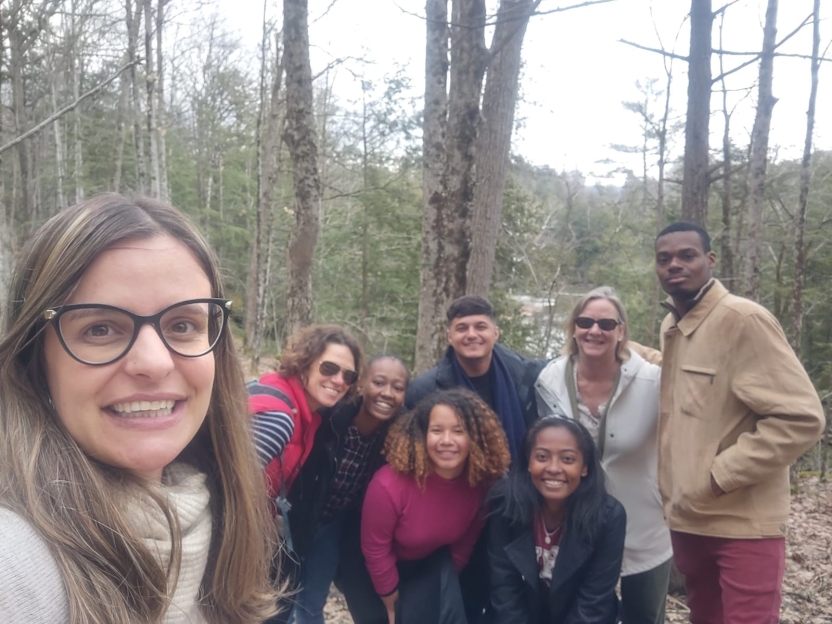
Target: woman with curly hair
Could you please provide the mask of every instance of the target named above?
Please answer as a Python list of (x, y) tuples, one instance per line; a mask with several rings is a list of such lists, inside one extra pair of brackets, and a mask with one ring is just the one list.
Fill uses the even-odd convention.
[(478, 396), (467, 390), (456, 388), (435, 393), (425, 398), (395, 423), (386, 437), (385, 452), (388, 463), (375, 474), (368, 488), (363, 507), (361, 534), (362, 547), (373, 584), (387, 609), (389, 624), (465, 622), (465, 615), (456, 574), (466, 565), (484, 523), (481, 505), (488, 488), (508, 470), (510, 456), (505, 435), (496, 415)]
[[(281, 356), (278, 369), (249, 384), (249, 412), (253, 414), (252, 428), (259, 457), (265, 468), (270, 494), (276, 500), (283, 533), (292, 556), (283, 558), (282, 567), (272, 572), (280, 578), (293, 578), (301, 587), (296, 597), (300, 607), (293, 610), (299, 624), (318, 611), (312, 603), (320, 602), (315, 597), (322, 592), (325, 599), (332, 578), (321, 580), (324, 590), (307, 592), (307, 582), (316, 580), (303, 578), (305, 571), (320, 570), (321, 562), (315, 559), (316, 565), (306, 566), (304, 562), (317, 541), (322, 544), (331, 539), (333, 531), (321, 531), (318, 525), (323, 505), (318, 459), (324, 452), (326, 466), (334, 465), (334, 460), (326, 457), (326, 446), (332, 446), (332, 436), (326, 436), (332, 429), (329, 411), (341, 400), (355, 395), (357, 382), (362, 369), (362, 351), (356, 340), (339, 325), (314, 325), (302, 329), (291, 337)], [(292, 610), (292, 605), (284, 605), (284, 612), (272, 621), (277, 624), (286, 620)], [(313, 453), (316, 449), (311, 466), (304, 465)], [(322, 614), (317, 614), (317, 621), (322, 621)], [(321, 426), (324, 419), (329, 425)]]
[(153, 200), (107, 194), (93, 197), (63, 210), (46, 222), (23, 249), (11, 279), (0, 346), (0, 622), (7, 624), (258, 623), (275, 612), (276, 595), (267, 575), (276, 538), (246, 418), (244, 379), (228, 323), (231, 300), (225, 299), (217, 259), (193, 223), (175, 208)]
[(353, 396), (362, 366), (362, 351), (356, 340), (343, 328), (337, 325), (313, 325), (302, 329), (292, 336), (281, 355), (277, 371), (265, 375), (256, 382), (249, 384), (249, 412), (254, 414), (253, 427), (259, 456), (266, 469), (266, 473), (273, 496), (289, 490), (312, 449), (314, 439), (321, 422), (320, 411), (331, 408), (342, 399)]
[(618, 601), (615, 590), (621, 567), (625, 536), (626, 514), (621, 504), (606, 492), (603, 470), (591, 435), (577, 420), (548, 416), (537, 421), (528, 432), (524, 445), (522, 461), (515, 464), (507, 478), (498, 483), (489, 494), (492, 509), (489, 524), (489, 551), (492, 617), (492, 624), (616, 624), (618, 620)]

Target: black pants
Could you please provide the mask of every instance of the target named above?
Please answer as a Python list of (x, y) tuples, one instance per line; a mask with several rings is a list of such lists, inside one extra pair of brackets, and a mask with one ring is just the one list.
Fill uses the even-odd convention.
[(360, 545), (360, 512), (351, 512), (345, 517), (342, 527), (338, 568), (334, 582), (336, 586), (343, 594), (354, 624), (388, 624), (387, 612), (372, 583)]
[(448, 547), (443, 547), (422, 560), (416, 561), (400, 561), (397, 565), (399, 573), (399, 599), (396, 605), (396, 624), (467, 624), (459, 581)]
[(490, 620), (486, 614), (490, 609), (490, 585), (488, 551), (487, 547), (488, 541), (487, 526), (480, 535), (468, 563), (459, 576), (459, 580), (468, 624), (481, 624)]

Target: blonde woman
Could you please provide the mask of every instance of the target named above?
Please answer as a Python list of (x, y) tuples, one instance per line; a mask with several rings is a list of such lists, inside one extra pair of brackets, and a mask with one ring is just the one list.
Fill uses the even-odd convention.
[(607, 480), (607, 489), (625, 508), (627, 517), (626, 538), (621, 572), (622, 616), (624, 624), (663, 624), (672, 553), (669, 531), (664, 521), (657, 480), (657, 432), (658, 428), (660, 368), (628, 348), (627, 320), (623, 306), (611, 287), (599, 287), (584, 295), (576, 304), (567, 322), (567, 340), (563, 356), (549, 363), (541, 373), (536, 384), (538, 408), (541, 416), (559, 416), (576, 420), (586, 427), (595, 441)]
[(231, 303), (224, 296), (215, 257), (192, 223), (177, 210), (154, 201), (102, 194), (64, 210), (39, 229), (24, 250), (13, 274), (0, 349), (0, 613), (4, 624), (255, 623), (274, 613), (277, 596), (267, 577), (274, 544), (263, 479), (248, 431), (245, 387), (227, 322)]

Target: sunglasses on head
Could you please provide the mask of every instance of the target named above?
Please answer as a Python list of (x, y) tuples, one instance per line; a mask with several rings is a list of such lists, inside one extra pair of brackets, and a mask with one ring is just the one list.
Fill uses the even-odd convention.
[(336, 376), (341, 371), (344, 382), (348, 385), (353, 385), (358, 379), (358, 373), (355, 371), (343, 368), (339, 365), (330, 361), (321, 361), (319, 367), (320, 374), (326, 377)]
[(618, 320), (609, 318), (595, 319), (583, 316), (575, 318), (575, 325), (582, 329), (590, 329), (596, 322), (600, 329), (604, 331), (612, 331), (620, 324)]

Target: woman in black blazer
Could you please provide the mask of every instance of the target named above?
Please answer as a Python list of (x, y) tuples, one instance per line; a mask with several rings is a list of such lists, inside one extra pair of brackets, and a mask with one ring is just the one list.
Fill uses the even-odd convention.
[(523, 461), (515, 464), (511, 473), (492, 489), (489, 547), (493, 624), (614, 624), (619, 621), (615, 587), (619, 577), (624, 545), (626, 518), (622, 505), (605, 491), (603, 472), (591, 437), (582, 425), (571, 419), (545, 418), (536, 422), (526, 437)]

